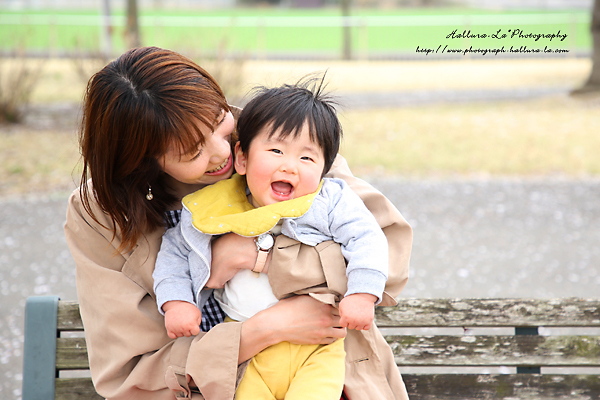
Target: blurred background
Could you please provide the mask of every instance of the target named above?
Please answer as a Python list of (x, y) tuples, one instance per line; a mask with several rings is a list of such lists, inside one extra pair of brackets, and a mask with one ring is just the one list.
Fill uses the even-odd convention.
[(0, 0), (0, 399), (20, 399), (24, 306), (27, 296), (55, 294), (66, 300), (76, 300), (74, 266), (61, 231), (68, 195), (77, 185), (80, 171), (77, 135), (81, 101), (89, 76), (130, 47), (152, 45), (179, 51), (205, 67), (222, 85), (231, 104), (244, 105), (249, 91), (256, 85), (272, 86), (295, 81), (308, 73), (325, 73), (329, 89), (339, 98), (344, 137), (342, 151), (355, 174), (371, 182), (391, 200), (415, 229), (410, 279), (401, 297), (596, 297), (600, 278), (600, 179), (600, 96), (600, 50), (600, 8), (594, 0), (95, 0)]

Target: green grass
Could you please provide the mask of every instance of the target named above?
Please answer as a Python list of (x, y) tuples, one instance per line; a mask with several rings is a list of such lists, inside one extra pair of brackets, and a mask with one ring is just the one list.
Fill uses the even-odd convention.
[[(566, 22), (541, 25), (524, 22), (517, 25), (473, 25), (466, 20), (457, 24), (442, 26), (364, 26), (352, 28), (353, 50), (361, 55), (404, 52), (414, 53), (417, 47), (437, 49), (439, 45), (455, 49), (480, 48), (514, 47), (543, 48), (547, 45), (553, 49), (586, 50), (591, 47), (588, 13), (580, 10), (552, 12), (543, 11), (544, 15), (569, 14), (579, 23)], [(143, 11), (140, 16), (143, 45), (151, 45), (189, 52), (213, 52), (221, 49), (249, 56), (280, 52), (303, 54), (309, 53), (335, 56), (339, 54), (342, 44), (342, 29), (337, 27), (319, 26), (304, 27), (296, 26), (269, 26), (179, 27), (163, 25), (146, 26), (144, 21), (166, 15), (164, 11)], [(1, 50), (21, 48), (41, 51), (48, 49), (55, 51), (98, 51), (101, 47), (100, 30), (98, 26), (74, 25), (0, 25)], [(169, 11), (167, 17), (307, 17), (310, 22), (319, 17), (339, 17), (339, 10), (332, 8), (301, 10), (293, 9), (257, 8), (251, 9)], [(351, 11), (354, 17), (401, 16), (484, 16), (529, 15), (543, 13), (536, 10), (501, 12), (453, 8), (447, 9), (403, 9), (383, 10), (359, 9)], [(446, 39), (447, 35), (456, 29), (458, 33), (468, 30), (474, 33), (491, 35), (500, 29), (507, 34), (508, 30), (521, 29), (527, 33), (553, 33), (560, 31), (569, 35), (564, 42), (554, 41), (511, 38), (501, 39)], [(118, 25), (113, 29), (112, 46), (117, 54), (124, 50), (123, 27)], [(61, 15), (88, 17), (99, 16), (98, 11), (60, 11)], [(36, 11), (29, 16), (51, 16), (60, 12)], [(5, 18), (16, 13), (0, 10), (0, 16)], [(122, 21), (124, 16), (120, 13), (114, 13), (115, 21)]]

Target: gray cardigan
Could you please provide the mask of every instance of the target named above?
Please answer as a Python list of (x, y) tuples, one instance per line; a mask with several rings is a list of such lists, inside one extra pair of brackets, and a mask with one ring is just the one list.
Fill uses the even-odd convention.
[[(357, 293), (368, 293), (376, 296), (380, 303), (388, 274), (388, 246), (387, 239), (373, 216), (360, 199), (342, 179), (325, 178), (321, 189), (307, 212), (298, 218), (283, 218), (282, 234), (312, 247), (327, 240), (332, 240), (340, 244), (347, 263), (348, 290), (345, 295)], [(168, 301), (180, 300), (195, 304), (201, 309), (212, 291), (203, 289), (210, 275), (212, 235), (201, 232), (192, 223), (192, 213), (184, 206), (179, 224), (164, 234), (153, 275), (154, 287), (158, 307), (162, 314), (162, 305)]]

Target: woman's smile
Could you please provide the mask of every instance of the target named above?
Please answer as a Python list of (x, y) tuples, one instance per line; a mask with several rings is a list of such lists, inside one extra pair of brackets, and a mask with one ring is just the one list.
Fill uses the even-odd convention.
[(230, 155), (222, 164), (212, 170), (208, 171), (205, 172), (205, 175), (218, 176), (226, 173), (232, 168), (233, 164), (232, 160), (232, 156)]

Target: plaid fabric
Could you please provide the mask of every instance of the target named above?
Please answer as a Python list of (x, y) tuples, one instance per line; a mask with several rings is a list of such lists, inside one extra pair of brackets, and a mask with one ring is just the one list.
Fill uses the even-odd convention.
[(202, 309), (202, 319), (200, 327), (202, 331), (206, 332), (210, 330), (211, 328), (224, 321), (226, 314), (222, 310), (212, 294)]
[[(202, 309), (202, 321), (200, 327), (202, 331), (206, 332), (210, 330), (211, 328), (224, 321), (226, 315), (222, 310), (212, 294)], [(172, 210), (166, 212), (165, 220), (167, 228), (173, 228), (179, 223), (181, 215), (181, 210)]]
[(170, 210), (166, 212), (165, 217), (165, 221), (167, 229), (169, 229), (175, 227), (180, 221), (181, 214), (181, 210)]

